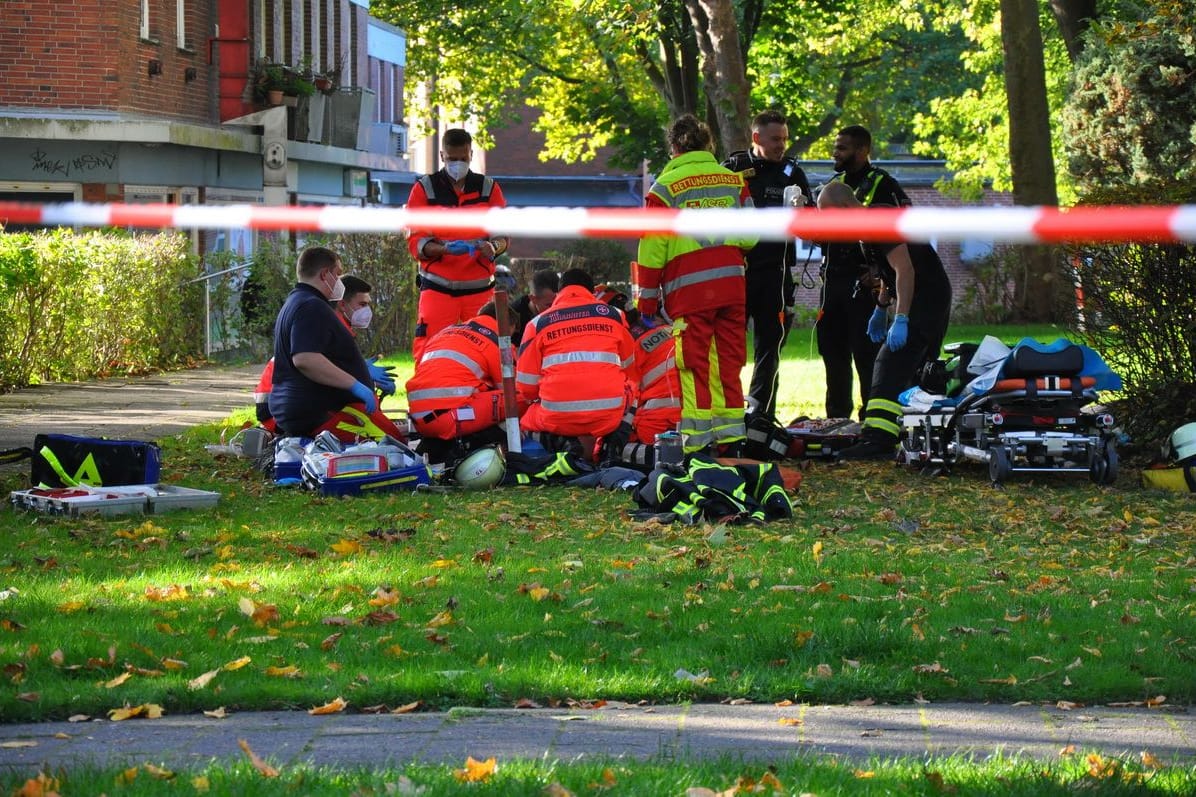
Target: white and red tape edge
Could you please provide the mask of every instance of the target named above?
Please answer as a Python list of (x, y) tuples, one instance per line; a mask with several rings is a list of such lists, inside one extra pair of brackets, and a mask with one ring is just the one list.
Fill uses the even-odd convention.
[(352, 233), (390, 233), (408, 229), (435, 230), (440, 237), (473, 237), (503, 235), (526, 238), (641, 237), (648, 235), (682, 235), (709, 240), (751, 238), (776, 241), (798, 236), (807, 240), (932, 241), (986, 240), (1009, 243), (1039, 243), (1196, 242), (1196, 206), (1088, 206), (1065, 209), (1049, 207), (877, 208), (867, 211), (835, 209), (686, 209), (527, 207), (521, 208), (458, 209), (333, 206), (188, 205), (146, 204), (39, 204), (0, 202), (0, 224), (38, 224), (50, 226), (286, 230)]

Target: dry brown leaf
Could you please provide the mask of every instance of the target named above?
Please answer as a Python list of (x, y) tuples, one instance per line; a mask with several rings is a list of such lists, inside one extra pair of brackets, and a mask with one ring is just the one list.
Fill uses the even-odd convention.
[(245, 752), (253, 767), (263, 776), (269, 778), (279, 777), (279, 770), (268, 764), (253, 751), (245, 739), (238, 739), (238, 746)]
[(147, 762), (143, 765), (143, 769), (150, 775), (155, 778), (161, 780), (168, 780), (172, 779), (176, 776), (174, 772), (164, 768), (159, 767)]
[(194, 690), (200, 689), (205, 687), (219, 674), (220, 670), (219, 669), (206, 672), (189, 681), (188, 688)]
[(851, 701), (850, 700), (849, 705), (857, 707), (866, 707), (871, 706), (875, 704), (875, 700), (870, 697)]
[(187, 663), (183, 660), (171, 658), (162, 658), (162, 664), (165, 669), (169, 671), (181, 670), (187, 667)]
[(74, 723), (81, 722), (85, 722), (91, 719), (90, 715), (82, 714), (75, 714), (68, 717), (68, 722)]
[(392, 710), (390, 713), (395, 714), (404, 714), (412, 712), (419, 708), (422, 704), (422, 701), (415, 701), (398, 707)]
[(0, 742), (0, 748), (12, 749), (23, 748), (30, 748), (38, 746), (38, 742), (33, 740), (12, 740)]
[(309, 715), (325, 715), (342, 712), (349, 703), (339, 696), (332, 701), (326, 704), (308, 710)]
[(774, 706), (781, 707), (788, 707), (794, 705), (793, 700), (786, 699), (774, 703)]
[(211, 718), (222, 719), (226, 718), (228, 715), (224, 707), (222, 706), (214, 710), (204, 710), (203, 715)]
[(302, 673), (296, 665), (287, 665), (285, 666), (268, 666), (264, 671), (267, 676), (291, 678), (298, 678), (302, 677)]
[(805, 723), (802, 719), (794, 717), (782, 717), (778, 719), (778, 724), (784, 726), (800, 726)]
[(226, 663), (221, 669), (225, 671), (235, 671), (240, 669), (251, 663), (252, 659), (248, 656), (243, 656), (235, 660)]
[(140, 717), (148, 719), (156, 719), (161, 717), (164, 713), (162, 707), (156, 704), (142, 704), (136, 706), (128, 707), (128, 706), (117, 709), (110, 709), (108, 713), (111, 720), (115, 722)]
[(132, 674), (131, 672), (126, 672), (104, 683), (105, 687), (110, 689), (119, 686), (128, 681)]
[(496, 772), (496, 759), (492, 757), (480, 762), (468, 756), (464, 769), (454, 770), (454, 775), (457, 780), (463, 782), (485, 782)]

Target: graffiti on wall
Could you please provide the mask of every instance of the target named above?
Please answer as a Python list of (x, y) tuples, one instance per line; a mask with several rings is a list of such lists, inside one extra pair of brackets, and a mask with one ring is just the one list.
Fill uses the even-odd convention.
[(37, 173), (67, 177), (100, 169), (111, 169), (117, 164), (118, 156), (116, 152), (106, 150), (84, 153), (76, 157), (64, 159), (51, 157), (44, 151), (39, 148), (31, 152), (32, 170)]

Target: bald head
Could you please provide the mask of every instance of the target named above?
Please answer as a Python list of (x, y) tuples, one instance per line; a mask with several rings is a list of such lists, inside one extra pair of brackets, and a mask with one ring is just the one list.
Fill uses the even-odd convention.
[(818, 203), (819, 208), (856, 208), (863, 207), (856, 197), (853, 189), (845, 183), (840, 181), (832, 181), (824, 186), (819, 194)]

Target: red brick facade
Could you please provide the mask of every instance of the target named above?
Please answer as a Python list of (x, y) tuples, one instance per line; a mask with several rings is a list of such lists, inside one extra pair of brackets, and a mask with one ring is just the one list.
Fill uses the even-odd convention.
[[(177, 0), (149, 0), (149, 40), (141, 39), (141, 0), (79, 0), (69, 3), (49, 3), (36, 0), (4, 0), (3, 24), (8, 28), (0, 39), (0, 63), (5, 63), (5, 80), (0, 89), (0, 104), (43, 109), (92, 109), (149, 113), (205, 122), (212, 121), (210, 82), (213, 67), (207, 65), (207, 38), (215, 25), (211, 0), (186, 0), (185, 7), (186, 42), (177, 40)], [(151, 62), (160, 66), (160, 73), (151, 74)], [(194, 69), (194, 78), (189, 80), (187, 69)]]

